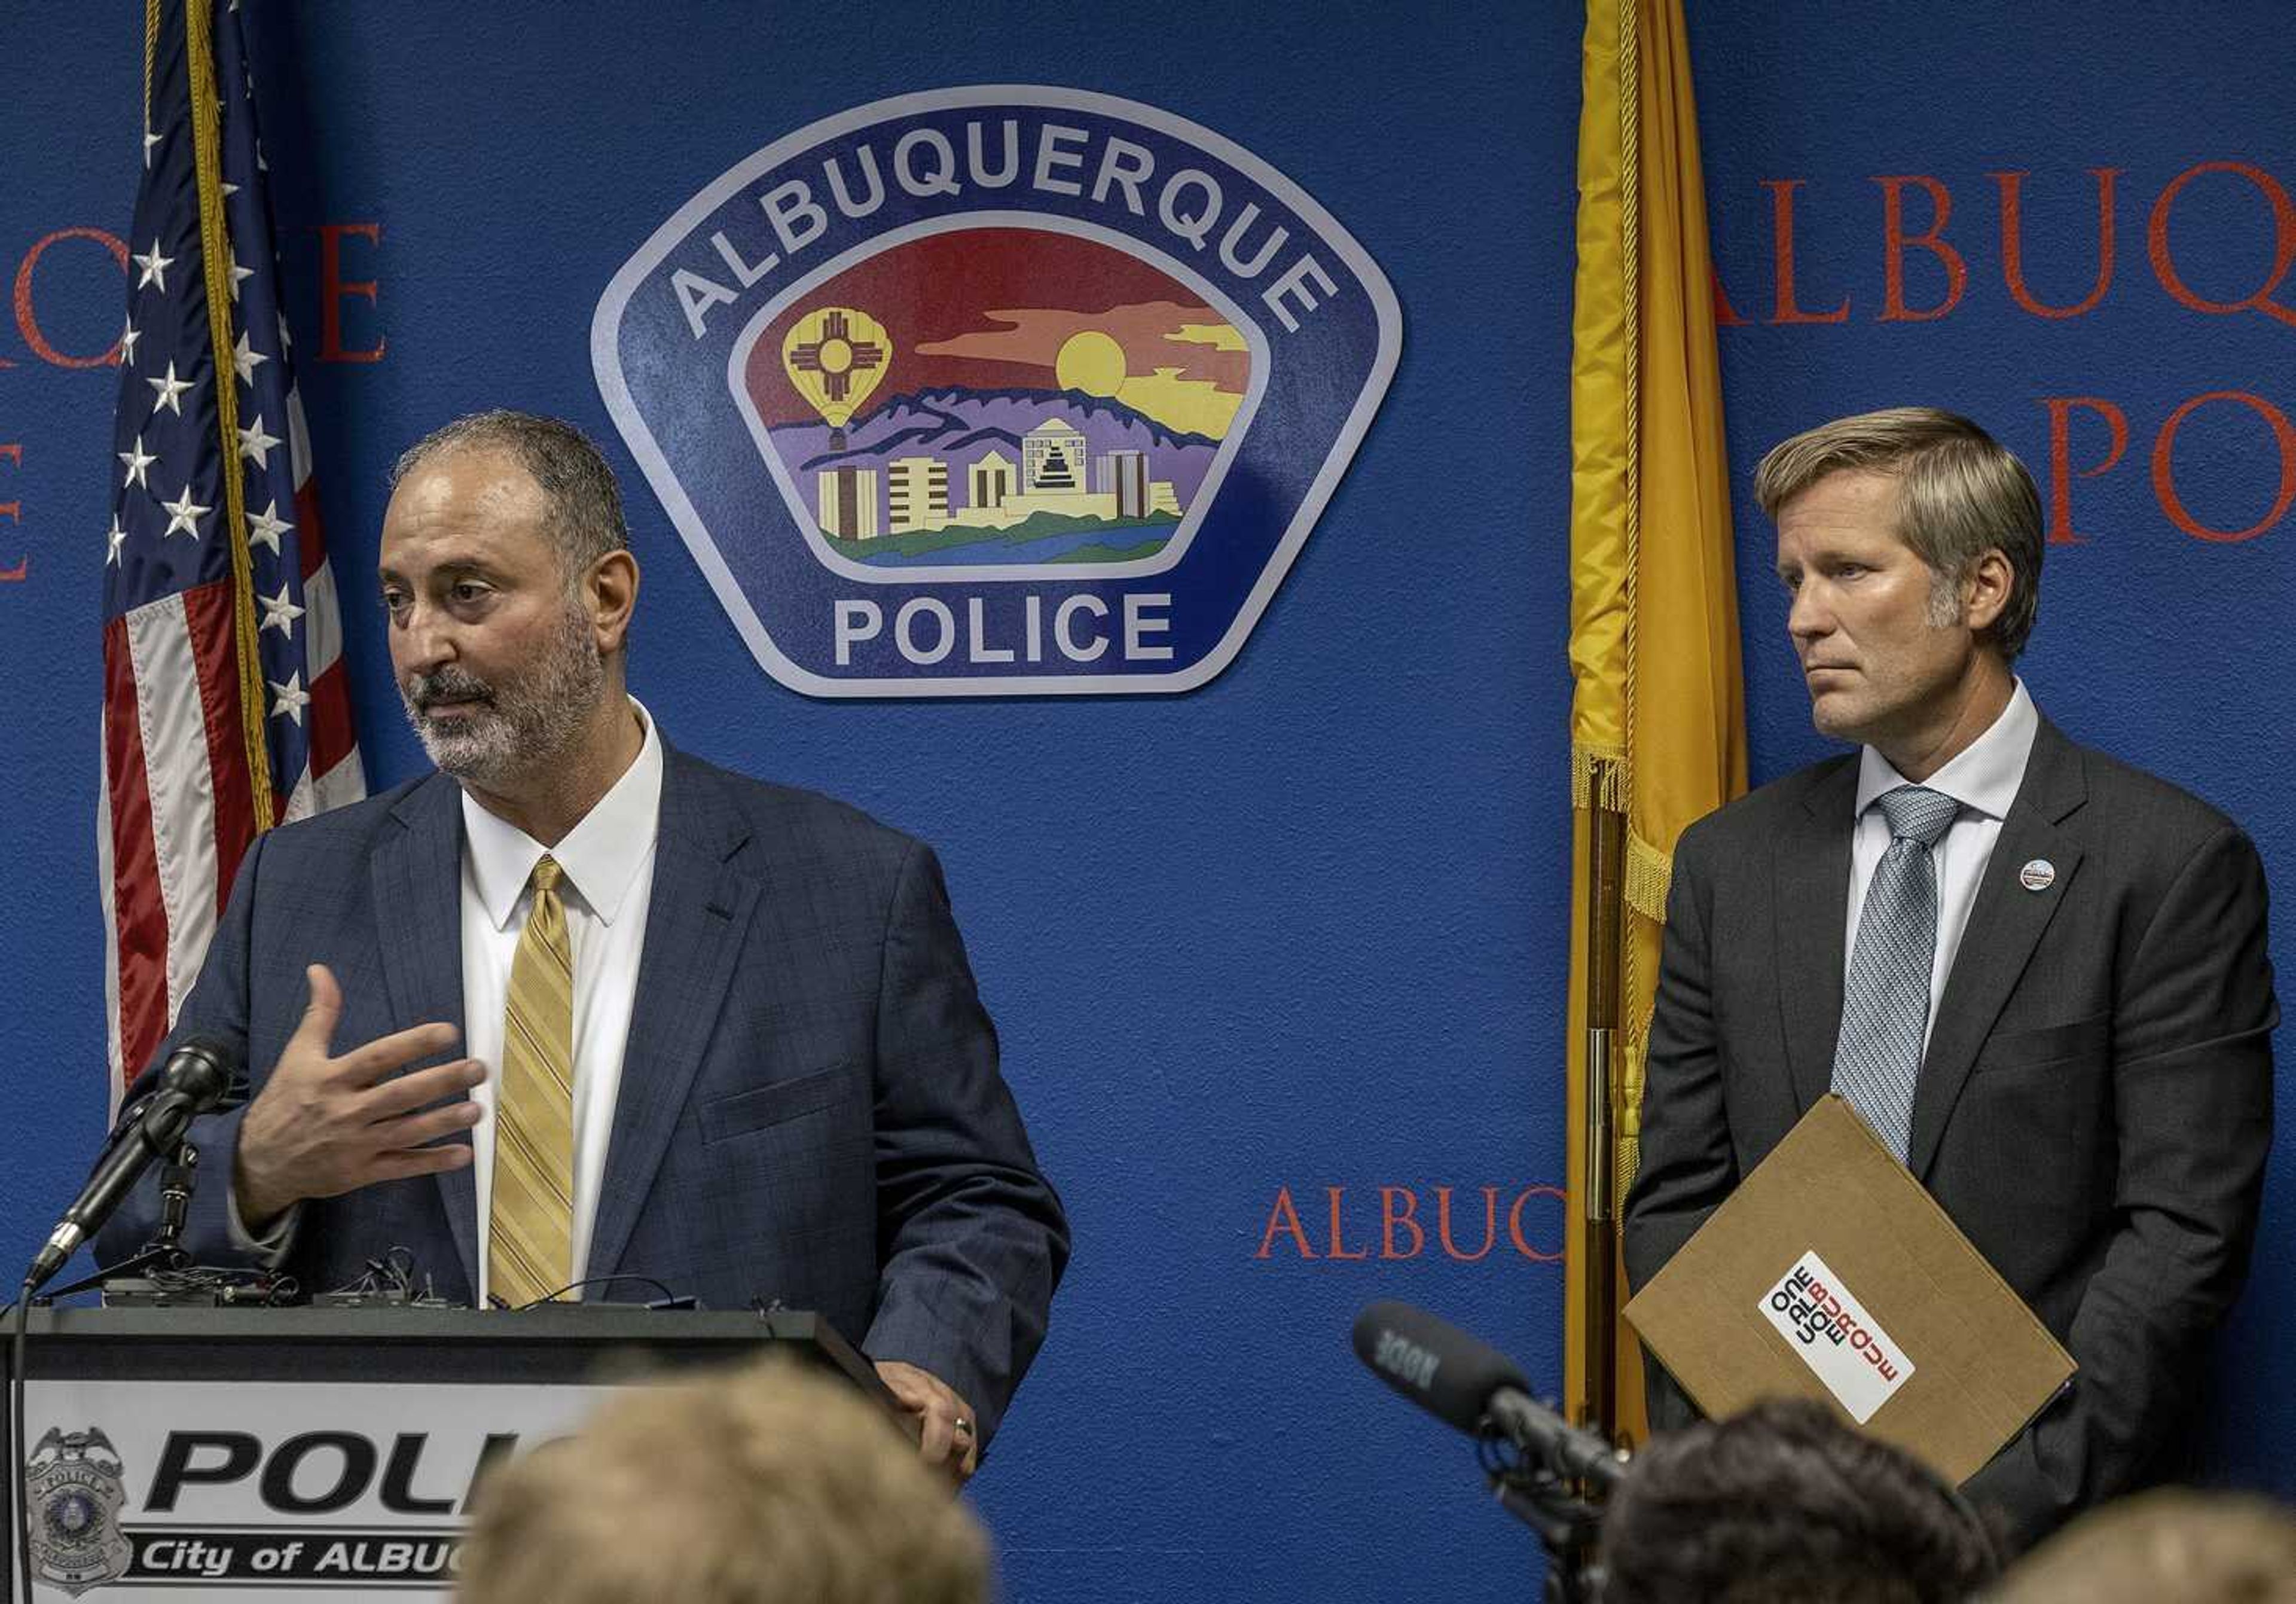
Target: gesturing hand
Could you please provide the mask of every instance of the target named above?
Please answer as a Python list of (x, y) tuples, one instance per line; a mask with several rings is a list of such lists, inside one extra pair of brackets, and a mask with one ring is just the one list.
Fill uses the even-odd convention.
[(443, 1022), (414, 1026), (331, 1057), (332, 1035), (342, 1008), (340, 991), (327, 967), (315, 964), (306, 971), (310, 997), (304, 1015), (262, 1090), (242, 1118), (233, 1191), (243, 1224), (258, 1235), (284, 1210), (303, 1199), (336, 1196), (374, 1182), (457, 1169), (472, 1162), (467, 1144), (425, 1145), (476, 1124), (482, 1110), (468, 1099), (426, 1109), (484, 1082), (486, 1071), (476, 1060), (462, 1059), (398, 1076), (392, 1072), (455, 1045), (459, 1032)]

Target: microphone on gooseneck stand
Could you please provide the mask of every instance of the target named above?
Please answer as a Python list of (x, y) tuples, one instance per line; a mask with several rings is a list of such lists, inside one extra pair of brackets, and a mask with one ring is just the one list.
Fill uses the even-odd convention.
[(78, 1247), (118, 1208), (152, 1164), (172, 1158), (192, 1118), (212, 1110), (226, 1096), (238, 1067), (238, 1055), (227, 1044), (195, 1036), (180, 1042), (162, 1069), (159, 1090), (144, 1099), (107, 1151), (31, 1264), (23, 1282), (25, 1298), (53, 1278)]
[(1359, 1358), (1398, 1393), (1471, 1436), (1503, 1435), (1556, 1476), (1606, 1491), (1624, 1477), (1627, 1457), (1600, 1436), (1573, 1426), (1530, 1395), (1523, 1372), (1497, 1351), (1432, 1314), (1400, 1302), (1381, 1302), (1365, 1308), (1354, 1324), (1354, 1347)]

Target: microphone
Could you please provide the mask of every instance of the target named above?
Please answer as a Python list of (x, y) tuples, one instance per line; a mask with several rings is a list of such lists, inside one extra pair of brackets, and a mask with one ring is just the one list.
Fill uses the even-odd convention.
[(192, 1037), (179, 1043), (161, 1072), (160, 1089), (145, 1099), (97, 1164), (95, 1170), (28, 1270), (23, 1288), (26, 1296), (53, 1277), (82, 1243), (111, 1215), (152, 1164), (174, 1154), (191, 1119), (217, 1106), (230, 1088), (237, 1065), (237, 1056), (229, 1046), (209, 1038)]
[(1607, 1491), (1625, 1475), (1626, 1456), (1599, 1435), (1574, 1427), (1531, 1396), (1523, 1372), (1497, 1351), (1429, 1312), (1398, 1302), (1380, 1302), (1365, 1308), (1353, 1327), (1353, 1344), (1358, 1358), (1397, 1392), (1469, 1435), (1503, 1435), (1558, 1477), (1586, 1481)]

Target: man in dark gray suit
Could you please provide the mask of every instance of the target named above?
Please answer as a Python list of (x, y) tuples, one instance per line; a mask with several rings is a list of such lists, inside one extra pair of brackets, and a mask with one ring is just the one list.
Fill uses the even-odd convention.
[[(581, 1296), (642, 1300), (663, 1286), (721, 1308), (767, 1298), (819, 1312), (860, 1345), (920, 1426), (925, 1457), (968, 1475), (1039, 1344), (1069, 1243), (1062, 1210), (1035, 1164), (930, 850), (827, 798), (745, 779), (672, 750), (624, 686), (625, 646), (639, 586), (611, 469), (579, 432), (549, 419), (494, 412), (449, 424), (402, 458), (381, 538), (381, 588), (393, 663), (409, 716), (439, 771), (365, 802), (268, 833), (247, 853), (201, 975), (155, 1065), (188, 1035), (221, 1039), (250, 1069), (247, 1098), (193, 1127), (207, 1174), (185, 1238), (201, 1262), (270, 1261), (315, 1291), (345, 1285), (396, 1246), (449, 1299), (519, 1304), (589, 1280)], [(132, 1251), (157, 1218), (150, 1186), (104, 1236), (103, 1258)]]
[[(1783, 443), (1760, 465), (1756, 498), (1777, 523), (1777, 572), (1793, 596), (1788, 625), (1821, 731), (1863, 748), (1771, 783), (1693, 825), (1677, 846), (1648, 1062), (1639, 1172), (1626, 1209), (1628, 1279), (1644, 1285), (1816, 1100), (1832, 1089), (1847, 1098), (2079, 1361), (2073, 1386), (1965, 1487), (2030, 1542), (2077, 1509), (2147, 1479), (2192, 1400), (2205, 1344), (2244, 1281), (2270, 1136), (2272, 996), (2262, 865), (2240, 828), (2192, 795), (2071, 742), (2038, 714), (2011, 668), (2037, 615), (2043, 534), (2038, 498), (2023, 465), (1966, 419), (1913, 407), (1842, 419)], [(1652, 1427), (1684, 1423), (1691, 1406), (1653, 1362)]]

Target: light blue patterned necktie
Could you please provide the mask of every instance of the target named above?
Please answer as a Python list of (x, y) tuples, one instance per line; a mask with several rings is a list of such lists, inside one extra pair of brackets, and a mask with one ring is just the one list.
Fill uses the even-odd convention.
[(1921, 786), (1899, 786), (1876, 799), (1893, 836), (1866, 894), (1849, 974), (1832, 1082), (1902, 1164), (1907, 1157), (1914, 1098), (1928, 1021), (1939, 912), (1939, 893), (1931, 851), (1959, 811), (1954, 798)]

